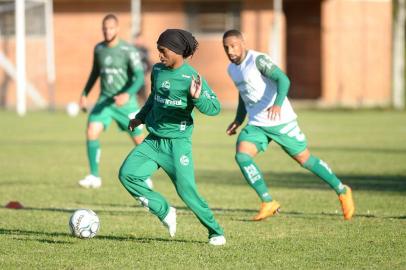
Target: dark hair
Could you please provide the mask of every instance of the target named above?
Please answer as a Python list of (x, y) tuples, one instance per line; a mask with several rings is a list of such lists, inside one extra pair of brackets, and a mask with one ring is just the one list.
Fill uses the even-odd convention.
[(183, 54), (184, 57), (186, 58), (193, 55), (197, 49), (199, 44), (195, 37), (193, 36), (192, 35), (193, 41), (193, 42), (191, 46), (191, 50), (189, 55), (187, 55)]
[(108, 20), (114, 20), (117, 24), (118, 22), (118, 18), (116, 17), (117, 16), (111, 13), (108, 14), (104, 17), (102, 22), (103, 24)]
[(180, 29), (168, 29), (161, 34), (158, 39), (157, 44), (169, 49), (177, 54), (181, 55), (186, 58), (194, 54), (198, 47), (198, 43), (196, 39), (190, 32)]
[(233, 29), (226, 31), (223, 35), (223, 40), (229, 37), (234, 37), (243, 38), (243, 37), (242, 33), (238, 30), (234, 29)]

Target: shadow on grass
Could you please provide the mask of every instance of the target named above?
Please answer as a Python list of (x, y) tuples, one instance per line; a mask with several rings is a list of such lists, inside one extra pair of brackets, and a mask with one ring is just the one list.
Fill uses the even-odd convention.
[[(127, 215), (131, 216), (142, 215), (146, 215), (145, 208), (140, 206), (113, 204), (95, 204), (93, 205), (112, 207), (129, 207), (133, 208), (128, 210), (112, 209), (108, 210), (92, 208), (96, 213), (114, 216)], [(257, 213), (259, 209), (237, 208), (218, 208), (211, 208), (212, 211), (219, 214), (234, 215), (232, 214), (243, 213), (250, 216), (250, 217), (238, 219), (230, 217), (233, 220), (245, 222), (253, 222), (251, 216)], [(341, 212), (337, 213), (320, 212), (316, 213), (293, 211), (283, 211), (283, 209), (278, 215), (289, 217), (308, 218), (333, 216), (340, 217), (342, 216)], [(51, 208), (29, 207), (25, 207), (16, 211), (44, 211), (68, 213), (72, 213), (77, 209), (67, 208)], [(406, 219), (406, 216), (378, 216), (371, 214), (356, 213), (354, 217), (386, 219)], [(178, 215), (194, 215), (188, 207), (173, 205), (178, 211)], [(135, 238), (132, 240), (142, 241), (146, 240), (153, 241), (159, 241), (161, 238)], [(124, 240), (129, 238), (127, 237), (123, 237), (107, 236), (107, 238), (115, 238), (115, 240)], [(184, 240), (169, 240), (172, 241), (184, 242)], [(103, 238), (103, 236), (98, 236), (98, 238)], [(162, 237), (162, 241), (167, 240)], [(2, 234), (1, 227), (0, 229), (0, 234)], [(7, 209), (4, 207), (0, 207), (0, 208)]]
[[(159, 237), (156, 238), (150, 237), (121, 236), (105, 235), (97, 235), (93, 240), (101, 240), (124, 241), (133, 241), (142, 243), (161, 242), (191, 243), (206, 244), (206, 242), (204, 241), (178, 239), (161, 238)], [(28, 236), (39, 237), (71, 237), (76, 240), (79, 239), (72, 237), (69, 233), (57, 232), (48, 232), (40, 231), (24, 230), (10, 229), (0, 228), (0, 235)], [(46, 239), (42, 238), (40, 239), (17, 239), (15, 240), (26, 241), (24, 240), (36, 241), (44, 243), (55, 244), (74, 244), (74, 242), (56, 240), (52, 239)]]
[[(359, 175), (353, 174), (349, 175), (337, 175), (346, 184), (350, 185), (355, 190), (377, 191), (406, 192), (406, 175), (366, 175), (368, 174)], [(304, 170), (303, 172), (291, 173), (287, 172), (278, 173), (266, 171), (264, 173), (264, 177), (267, 183), (271, 187), (309, 189), (329, 189), (328, 185), (318, 177)], [(207, 183), (216, 183), (226, 185), (247, 185), (241, 173), (232, 171), (205, 171), (196, 171), (196, 178), (198, 182)]]

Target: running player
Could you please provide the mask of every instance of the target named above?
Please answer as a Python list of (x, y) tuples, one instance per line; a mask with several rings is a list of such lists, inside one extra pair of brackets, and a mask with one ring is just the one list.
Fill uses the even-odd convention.
[(159, 53), (160, 63), (153, 65), (151, 77), (151, 93), (145, 105), (129, 124), (129, 130), (133, 130), (144, 122), (149, 132), (147, 138), (128, 155), (119, 172), (119, 178), (122, 184), (133, 197), (137, 199), (168, 228), (170, 236), (174, 238), (176, 231), (176, 211), (161, 194), (149, 188), (145, 181), (153, 173), (159, 168), (163, 169), (171, 179), (179, 196), (208, 230), (209, 244), (214, 245), (224, 245), (226, 241), (223, 230), (215, 219), (212, 212), (205, 201), (198, 192), (195, 181), (191, 137), (193, 129), (193, 122), (192, 111), (195, 106), (201, 113), (212, 116), (217, 115), (220, 111), (220, 104), (215, 94), (208, 85), (205, 79), (201, 78), (195, 69), (187, 63), (187, 58), (193, 55), (197, 48), (198, 43), (191, 33), (178, 29), (168, 29), (161, 34), (157, 42), (157, 46)]
[(256, 192), (262, 201), (259, 213), (252, 218), (257, 222), (275, 214), (280, 209), (280, 204), (273, 199), (264, 180), (262, 172), (255, 163), (253, 159), (258, 153), (265, 150), (270, 142), (274, 141), (282, 147), (284, 151), (305, 168), (321, 178), (337, 193), (342, 209), (345, 221), (351, 219), (355, 209), (350, 187), (342, 184), (326, 163), (310, 153), (307, 147), (306, 137), (301, 131), (297, 122), (297, 117), (287, 97), (290, 85), (289, 79), (271, 60), (266, 54), (247, 49), (242, 34), (237, 30), (229, 30), (223, 34), (223, 45), (230, 62), (228, 72), (239, 92), (239, 101), (235, 119), (228, 127), (226, 131), (227, 135), (234, 135), (248, 113), (248, 124), (243, 128), (238, 137), (237, 142), (235, 159), (246, 181)]

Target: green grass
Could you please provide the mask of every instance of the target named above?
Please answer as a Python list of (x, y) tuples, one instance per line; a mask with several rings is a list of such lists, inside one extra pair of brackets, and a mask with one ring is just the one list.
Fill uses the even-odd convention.
[[(405, 269), (406, 263), (406, 116), (405, 112), (379, 111), (315, 111), (303, 110), (298, 112), (300, 124), (308, 139), (310, 150), (329, 164), (340, 178), (353, 187), (357, 208), (356, 217), (350, 222), (343, 222), (337, 197), (323, 182), (300, 167), (274, 144), (255, 160), (263, 170), (274, 198), (281, 202), (283, 209), (280, 215), (258, 223), (249, 221), (258, 209), (259, 202), (255, 194), (245, 182), (233, 160), (235, 137), (226, 137), (224, 130), (234, 114), (226, 111), (214, 118), (197, 116), (193, 147), (197, 180), (200, 193), (205, 197), (226, 233), (227, 245), (223, 247), (212, 247), (207, 244), (207, 232), (177, 196), (167, 176), (159, 170), (153, 177), (156, 189), (167, 197), (170, 202), (178, 208), (178, 231), (175, 239), (170, 239), (166, 230), (155, 217), (148, 213), (126, 192), (117, 179), (117, 170), (132, 146), (128, 138), (118, 132), (114, 125), (101, 137), (102, 149), (101, 173), (104, 183), (100, 190), (86, 190), (78, 187), (76, 182), (88, 172), (84, 139), (85, 115), (72, 119), (62, 113), (48, 114), (44, 112), (31, 113), (22, 119), (9, 112), (0, 112), (0, 269), (315, 269)], [(67, 223), (72, 211), (78, 208), (91, 208), (100, 216), (102, 226), (99, 234), (92, 240), (80, 240), (69, 235)], [(12, 210), (2, 207), (10, 200), (19, 200), (26, 209)]]

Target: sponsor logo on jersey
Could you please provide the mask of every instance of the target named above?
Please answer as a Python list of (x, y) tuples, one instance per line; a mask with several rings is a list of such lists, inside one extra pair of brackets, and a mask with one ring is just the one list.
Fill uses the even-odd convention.
[(166, 79), (163, 83), (162, 81), (161, 88), (166, 91), (170, 90), (170, 86), (171, 86), (169, 81), (167, 80)]
[(180, 162), (183, 166), (187, 166), (189, 163), (189, 159), (186, 155), (182, 155), (180, 158)]
[(190, 79), (192, 77), (189, 75), (182, 74), (183, 79), (184, 78), (186, 78)]
[(163, 97), (159, 95), (155, 95), (155, 100), (159, 103), (167, 105), (177, 106), (181, 106), (182, 105), (182, 101), (181, 99), (177, 100), (171, 100)]
[(111, 65), (113, 63), (113, 59), (109, 54), (104, 60), (105, 65)]

